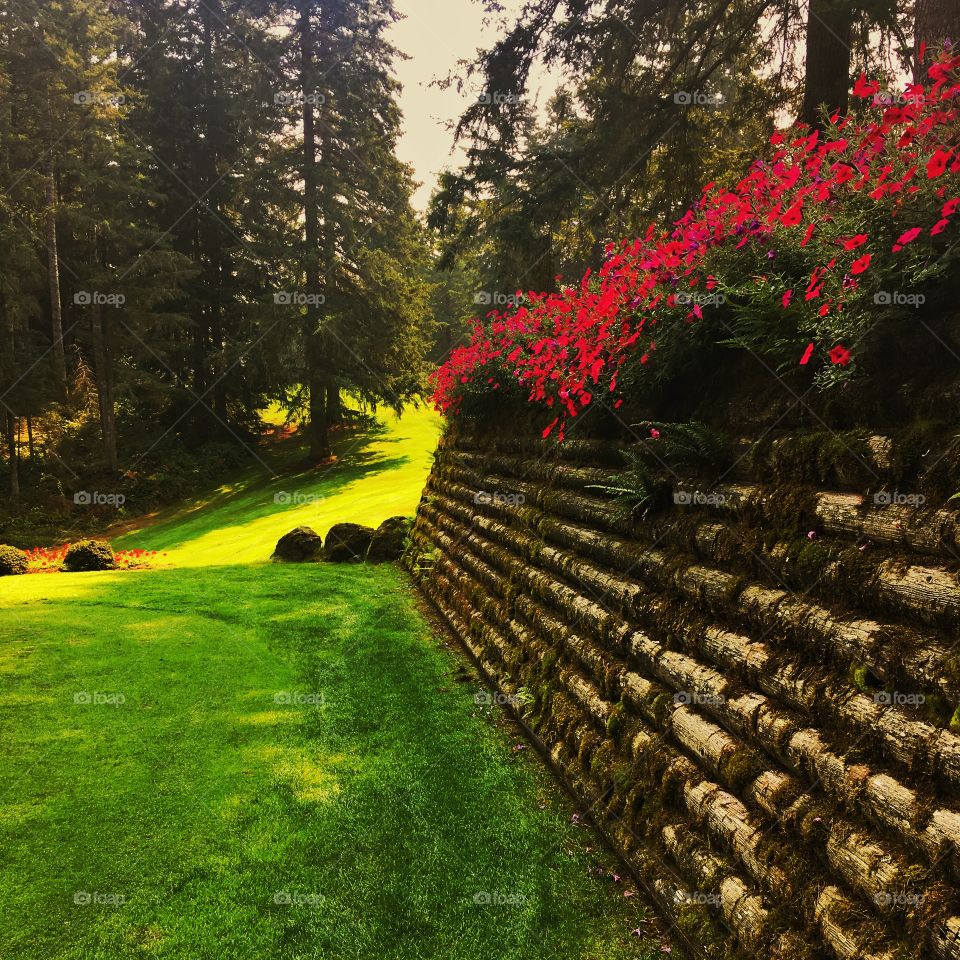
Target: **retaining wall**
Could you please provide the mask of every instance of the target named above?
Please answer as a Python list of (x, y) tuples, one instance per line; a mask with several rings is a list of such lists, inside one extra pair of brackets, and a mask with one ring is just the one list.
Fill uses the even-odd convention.
[[(953, 715), (959, 701), (960, 526), (954, 509), (881, 502), (843, 485), (843, 469), (823, 466), (832, 484), (781, 482), (775, 466), (797, 456), (806, 440), (788, 437), (740, 459), (730, 481), (702, 490), (673, 478), (676, 502), (641, 519), (622, 515), (611, 498), (595, 490), (623, 470), (624, 448), (594, 441), (548, 444), (462, 430), (445, 437), (420, 505), (407, 561), (422, 589), (498, 688), (510, 697), (594, 819), (681, 930), (709, 957), (960, 960), (960, 741)], [(895, 458), (889, 441), (879, 436), (865, 443), (881, 481)]]

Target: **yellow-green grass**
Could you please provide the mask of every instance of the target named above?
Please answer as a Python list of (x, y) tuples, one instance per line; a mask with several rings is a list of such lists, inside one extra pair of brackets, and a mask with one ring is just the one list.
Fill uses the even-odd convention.
[(440, 417), (427, 408), (409, 410), (400, 418), (389, 412), (380, 415), (381, 426), (343, 437), (335, 443), (337, 462), (328, 466), (306, 469), (296, 467), (301, 451), (295, 440), (282, 446), (277, 453), (251, 453), (251, 467), (231, 483), (188, 505), (169, 510), (140, 529), (136, 528), (113, 541), (116, 548), (143, 548), (167, 553), (156, 562), (194, 566), (267, 560), (280, 536), (297, 526), (308, 525), (324, 536), (332, 524), (345, 521), (376, 525), (391, 515), (413, 515), (430, 468), (440, 428)]
[[(126, 545), (166, 550), (165, 567), (145, 571), (25, 576), (0, 580), (0, 958), (123, 960), (130, 958), (269, 960), (328, 958), (598, 960), (660, 956), (639, 903), (601, 864), (596, 837), (579, 824), (551, 778), (501, 719), (473, 699), (480, 688), (420, 617), (407, 576), (394, 566), (283, 565), (266, 562), (277, 536), (302, 521), (321, 529), (338, 519), (378, 520), (414, 510), (429, 462), (437, 421), (422, 412), (373, 436), (343, 441), (340, 464), (325, 473), (267, 482), (251, 476), (128, 536)], [(272, 492), (324, 492), (321, 518), (274, 503)]]

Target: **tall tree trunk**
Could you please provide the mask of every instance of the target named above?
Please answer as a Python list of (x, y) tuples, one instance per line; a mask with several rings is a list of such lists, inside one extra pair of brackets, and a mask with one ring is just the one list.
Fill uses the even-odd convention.
[[(214, 0), (202, 0), (200, 7), (203, 34), (202, 55), (204, 131), (202, 160), (204, 197), (210, 207), (204, 218), (203, 244), (209, 306), (207, 338), (208, 348), (212, 355), (211, 370), (214, 414), (219, 423), (215, 426), (220, 430), (225, 429), (227, 421), (226, 364), (224, 353), (223, 314), (223, 283), (226, 272), (224, 262), (224, 239), (220, 227), (222, 216), (219, 194), (216, 184), (219, 177), (218, 146), (214, 134), (216, 85), (214, 39), (214, 21), (222, 19), (222, 10), (213, 10)], [(209, 362), (210, 358), (204, 357), (204, 363)]]
[[(207, 389), (208, 381), (206, 357), (208, 324), (204, 305), (199, 295), (191, 297), (193, 308), (193, 341), (192, 345), (193, 361), (193, 389), (197, 395), (203, 397)], [(202, 245), (200, 236), (201, 230), (199, 209), (196, 207), (191, 226), (191, 258), (199, 270), (202, 263)]]
[(51, 320), (51, 332), (53, 344), (53, 355), (54, 377), (61, 400), (67, 400), (67, 378), (62, 316), (56, 218), (58, 205), (55, 158), (51, 149), (47, 174), (46, 193), (46, 234)]
[(806, 39), (806, 62), (804, 96), (798, 120), (816, 128), (823, 128), (823, 107), (828, 116), (836, 111), (845, 112), (848, 108), (850, 80), (852, 27), (855, 5), (847, 0), (810, 0)]
[[(303, 155), (305, 242), (305, 274), (307, 294), (317, 294), (320, 289), (320, 271), (319, 262), (320, 234), (319, 198), (314, 107), (314, 41), (311, 17), (312, 0), (300, 0), (301, 85), (303, 104)], [(319, 304), (307, 302), (303, 326), (306, 347), (307, 383), (309, 391), (309, 421), (310, 458), (312, 462), (321, 462), (330, 458), (332, 454), (329, 439), (326, 404), (326, 382), (323, 369), (323, 348), (319, 330), (320, 316)]]
[[(955, 0), (916, 0), (915, 9), (915, 64), (914, 77), (917, 82), (922, 82), (933, 58), (942, 49), (945, 40), (950, 39), (955, 49), (960, 38), (960, 4)], [(925, 47), (924, 55), (921, 63), (920, 48)]]
[(26, 419), (27, 426), (28, 446), (28, 455), (32, 462), (35, 455), (33, 425), (33, 418), (29, 414)]
[(222, 429), (227, 427), (228, 420), (226, 375), (227, 369), (223, 325), (222, 283), (224, 272), (222, 258), (218, 255), (215, 270), (218, 278), (213, 309), (212, 337), (215, 360), (213, 369), (214, 381), (214, 411)]
[(104, 318), (103, 306), (95, 305), (92, 310), (91, 323), (95, 378), (97, 390), (103, 452), (105, 460), (111, 472), (115, 473), (118, 469), (118, 457), (112, 370), (112, 363), (108, 323)]
[(10, 470), (10, 499), (16, 504), (20, 498), (19, 455), (18, 435), (19, 431), (19, 419), (7, 411), (6, 420)]
[(340, 389), (337, 385), (331, 382), (327, 388), (327, 419), (329, 424), (342, 424), (344, 420), (342, 403)]

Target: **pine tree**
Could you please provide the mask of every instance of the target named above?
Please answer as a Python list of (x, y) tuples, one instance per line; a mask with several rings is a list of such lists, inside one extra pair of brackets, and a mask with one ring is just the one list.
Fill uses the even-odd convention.
[(173, 249), (190, 260), (194, 271), (175, 307), (188, 323), (174, 333), (177, 343), (167, 360), (175, 411), (172, 422), (195, 437), (234, 435), (231, 424), (247, 419), (250, 393), (262, 394), (265, 384), (251, 383), (251, 356), (276, 321), (264, 299), (263, 277), (272, 270), (270, 259), (283, 254), (283, 246), (265, 249), (260, 245), (283, 204), (281, 179), (264, 175), (264, 162), (283, 129), (283, 110), (272, 99), (278, 87), (279, 39), (271, 32), (279, 26), (275, 15), (256, 2), (225, 3), (221, 0), (200, 0), (185, 7), (170, 0), (138, 0), (130, 5), (131, 30), (128, 81), (133, 90), (133, 106), (127, 126), (134, 139), (150, 151), (149, 180), (158, 197), (154, 214), (158, 227), (170, 236)]
[(292, 176), (302, 183), (301, 297), (289, 307), (298, 320), (303, 346), (303, 367), (311, 461), (322, 462), (331, 456), (327, 398), (333, 390), (349, 390), (372, 404), (385, 402), (397, 408), (419, 393), (426, 339), (420, 330), (430, 307), (424, 237), (409, 202), (414, 188), (411, 173), (395, 156), (401, 118), (391, 64), (398, 53), (385, 38), (386, 29), (397, 17), (391, 0), (339, 0), (321, 4), (313, 0), (298, 0), (291, 11), (296, 17), (288, 61), (290, 80), (288, 94), (298, 108), (300, 142), (291, 156)]

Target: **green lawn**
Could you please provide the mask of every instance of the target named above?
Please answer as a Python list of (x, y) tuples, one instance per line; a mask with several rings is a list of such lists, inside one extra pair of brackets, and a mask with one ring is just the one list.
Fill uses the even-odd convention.
[[(418, 614), (405, 574), (393, 567), (282, 566), (265, 562), (278, 535), (305, 520), (323, 531), (336, 519), (377, 520), (415, 507), (438, 426), (432, 416), (419, 412), (375, 436), (344, 441), (342, 463), (327, 473), (263, 483), (252, 474), (210, 500), (128, 536), (126, 545), (166, 550), (165, 567), (141, 572), (34, 576), (0, 579), (0, 958), (296, 960), (300, 958), (598, 958), (659, 956), (660, 944), (639, 903), (604, 868), (591, 831), (571, 821), (572, 808), (507, 724), (473, 702), (478, 689), (459, 660), (438, 643)], [(293, 507), (273, 502), (274, 491), (323, 492), (323, 503)], [(501, 903), (476, 903), (478, 893)]]

